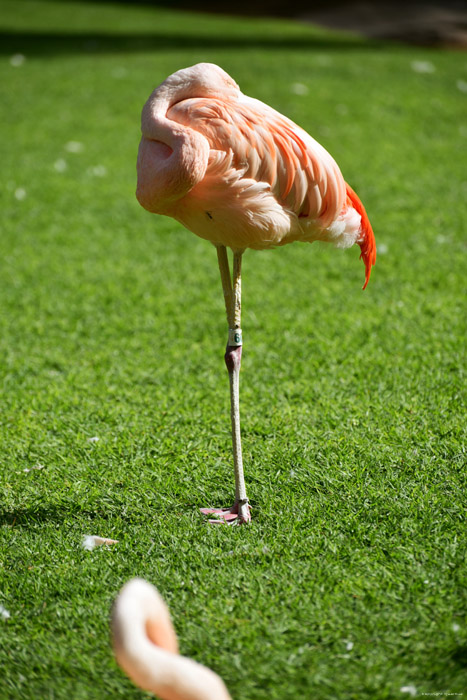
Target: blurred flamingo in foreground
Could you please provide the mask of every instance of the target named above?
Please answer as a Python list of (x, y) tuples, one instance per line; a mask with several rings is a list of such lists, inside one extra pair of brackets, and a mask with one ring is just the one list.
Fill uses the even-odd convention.
[[(212, 242), (216, 247), (229, 327), (225, 358), (230, 380), (231, 414), (236, 491), (233, 507), (224, 509), (202, 509), (202, 513), (230, 522), (249, 522), (251, 515), (245, 488), (240, 435), (239, 398), (239, 377), (242, 349), (241, 313), (241, 259), (246, 248), (266, 249), (296, 241), (327, 241), (342, 249), (359, 244), (366, 271), (365, 289), (376, 257), (375, 239), (369, 220), (360, 199), (345, 181), (335, 161), (323, 147), (297, 125), (264, 103), (244, 95), (231, 77), (215, 64), (203, 63), (175, 72), (152, 92), (142, 111), (142, 133), (137, 162), (138, 181), (136, 194), (139, 202), (148, 211), (173, 217), (197, 235)], [(233, 249), (233, 280), (231, 276), (226, 247)]]
[(211, 670), (192, 660), (178, 655), (178, 643), (167, 606), (155, 587), (142, 579), (134, 578), (122, 588), (114, 604), (112, 612), (112, 638), (115, 655), (118, 663), (128, 676), (139, 686), (147, 691), (153, 692), (163, 700), (232, 700), (221, 678)]

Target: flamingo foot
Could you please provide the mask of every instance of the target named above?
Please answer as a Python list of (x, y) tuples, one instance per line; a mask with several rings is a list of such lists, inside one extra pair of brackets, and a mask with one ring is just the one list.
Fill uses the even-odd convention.
[(216, 517), (209, 519), (209, 524), (223, 524), (225, 523), (229, 525), (239, 524), (243, 524), (251, 522), (251, 508), (246, 499), (245, 501), (236, 503), (230, 508), (201, 508), (200, 510), (203, 515), (212, 515)]

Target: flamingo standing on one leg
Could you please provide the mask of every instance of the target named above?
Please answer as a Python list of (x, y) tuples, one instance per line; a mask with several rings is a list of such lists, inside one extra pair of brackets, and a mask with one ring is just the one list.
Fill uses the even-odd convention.
[[(139, 149), (137, 199), (149, 211), (173, 217), (197, 235), (212, 242), (216, 246), (229, 326), (229, 332), (225, 358), (230, 380), (232, 434), (236, 489), (234, 506), (227, 509), (202, 509), (204, 514), (214, 514), (226, 521), (249, 522), (250, 514), (244, 479), (240, 433), (239, 400), (239, 376), (242, 348), (241, 313), (241, 260), (245, 248), (266, 249), (296, 241), (326, 241), (344, 249), (358, 242), (366, 270), (365, 289), (376, 257), (375, 238), (362, 202), (345, 181), (335, 161), (323, 147), (297, 125), (264, 103), (244, 95), (231, 77), (215, 64), (202, 63), (173, 73), (152, 92), (142, 111), (142, 137)], [(231, 279), (226, 247), (233, 249), (233, 283)]]
[(124, 585), (115, 601), (112, 612), (112, 637), (114, 650), (117, 661), (124, 671), (138, 686), (157, 695), (163, 700), (232, 700), (221, 678), (211, 670), (190, 659), (178, 655), (178, 643), (167, 606), (155, 587), (142, 579), (134, 578)]

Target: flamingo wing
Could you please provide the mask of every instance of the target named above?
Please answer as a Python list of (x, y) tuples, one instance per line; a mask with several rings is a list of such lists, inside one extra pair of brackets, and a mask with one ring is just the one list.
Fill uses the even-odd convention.
[(167, 118), (201, 134), (207, 139), (210, 149), (208, 165), (203, 179), (170, 213), (198, 235), (215, 243), (241, 250), (247, 247), (260, 249), (280, 245), (297, 240), (306, 241), (321, 240), (333, 243), (337, 247), (347, 248), (356, 243), (360, 245), (366, 269), (365, 287), (375, 256), (374, 236), (365, 211), (359, 199), (346, 183), (335, 160), (315, 139), (289, 119), (262, 102), (239, 93), (235, 95), (192, 97), (173, 103), (167, 113)]
[(202, 133), (209, 141), (212, 150), (210, 168), (218, 169), (220, 160), (228, 159), (230, 168), (234, 168), (242, 178), (264, 184), (284, 209), (302, 219), (310, 219), (319, 224), (319, 228), (327, 228), (340, 213), (345, 201), (345, 183), (336, 162), (323, 147), (298, 126), (266, 104), (241, 94), (238, 99), (223, 100), (213, 97), (193, 98), (184, 100), (172, 106), (167, 114), (168, 118)]

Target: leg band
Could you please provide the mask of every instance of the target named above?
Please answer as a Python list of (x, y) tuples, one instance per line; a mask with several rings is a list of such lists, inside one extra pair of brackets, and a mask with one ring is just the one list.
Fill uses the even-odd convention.
[(242, 345), (242, 332), (241, 328), (237, 328), (233, 329), (229, 329), (228, 346), (233, 347), (237, 347)]

